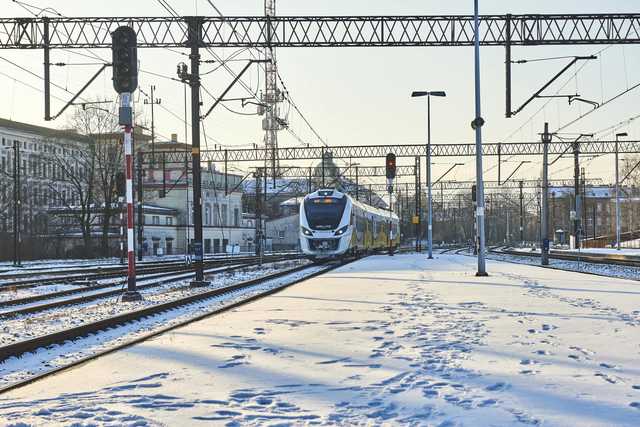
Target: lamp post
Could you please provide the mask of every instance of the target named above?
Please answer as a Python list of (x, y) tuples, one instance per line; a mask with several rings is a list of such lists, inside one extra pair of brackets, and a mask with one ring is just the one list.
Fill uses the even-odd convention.
[(621, 249), (621, 227), (620, 220), (621, 222), (620, 201), (619, 169), (618, 160), (619, 149), (618, 146), (620, 137), (625, 137), (629, 135), (625, 132), (616, 134), (615, 151), (615, 173), (616, 185), (615, 189), (616, 195), (616, 249), (619, 250)]
[(478, 0), (474, 0), (474, 64), (475, 86), (475, 118), (472, 123), (472, 128), (475, 132), (476, 152), (476, 191), (477, 197), (476, 218), (478, 241), (478, 268), (476, 276), (487, 276), (485, 256), (485, 229), (484, 210), (485, 206), (484, 197), (483, 169), (482, 164), (482, 135), (481, 128), (485, 122), (481, 115), (480, 68), (480, 28)]
[(428, 213), (428, 259), (433, 259), (432, 251), (433, 247), (432, 236), (432, 199), (431, 176), (431, 136), (430, 113), (430, 100), (431, 96), (442, 97), (446, 97), (446, 93), (443, 91), (413, 91), (411, 97), (420, 97), (427, 96), (427, 145), (426, 149), (427, 153), (426, 157), (427, 159), (427, 169)]

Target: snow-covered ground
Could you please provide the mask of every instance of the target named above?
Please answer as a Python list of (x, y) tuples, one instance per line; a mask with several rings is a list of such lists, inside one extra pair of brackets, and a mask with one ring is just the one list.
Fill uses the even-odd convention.
[[(286, 284), (306, 276), (325, 267), (310, 265), (306, 269), (260, 283), (252, 287), (227, 293), (221, 296), (213, 297), (155, 315), (149, 316), (141, 320), (116, 327), (100, 333), (29, 353), (19, 358), (10, 358), (0, 364), (0, 388), (56, 368), (61, 367), (146, 335), (197, 317), (246, 298)], [(141, 308), (149, 303), (146, 299), (142, 303), (104, 304), (85, 312), (77, 305), (74, 309), (55, 311), (52, 316), (47, 316), (43, 319), (26, 318), (7, 327), (3, 326), (2, 331), (7, 332), (2, 339), (10, 342), (12, 337), (19, 341), (103, 318), (123, 312)], [(234, 277), (223, 278), (214, 282), (209, 288), (186, 289), (178, 290), (181, 294), (202, 292), (213, 287), (219, 287), (243, 280), (262, 276), (275, 271), (267, 266), (260, 272), (253, 270)]]
[[(562, 248), (552, 248), (552, 251), (563, 252), (574, 254), (582, 253), (593, 254), (616, 254), (636, 256), (640, 256), (640, 249), (626, 248), (622, 247), (619, 251), (614, 248), (583, 248), (579, 250), (574, 249)], [(516, 251), (529, 253), (533, 252), (540, 253), (540, 249), (538, 248), (523, 247), (523, 248), (514, 247), (509, 249)]]
[[(137, 302), (121, 303), (118, 295), (74, 305), (60, 307), (40, 312), (25, 314), (7, 319), (3, 319), (0, 325), (0, 345), (6, 345), (88, 323), (127, 312), (162, 303), (239, 282), (257, 278), (274, 273), (283, 269), (308, 263), (307, 259), (264, 264), (260, 266), (248, 266), (241, 269), (223, 273), (215, 273), (215, 269), (206, 270), (206, 279), (211, 281), (210, 286), (199, 288), (190, 287), (189, 283), (193, 277), (192, 273), (178, 274), (172, 282), (163, 284), (159, 286), (140, 290), (144, 300)], [(0, 313), (42, 304), (42, 300), (28, 305), (11, 306), (5, 309), (0, 309)], [(116, 289), (117, 287), (88, 292), (82, 295), (90, 295)], [(48, 300), (46, 302), (52, 302), (77, 297), (77, 295)], [(153, 279), (138, 281), (139, 286), (154, 282)], [(0, 375), (3, 367), (0, 363)], [(119, 286), (124, 290), (124, 283)]]
[(637, 282), (494, 261), (488, 261), (489, 277), (475, 278), (475, 259), (462, 255), (437, 255), (430, 262), (421, 254), (369, 257), (217, 317), (209, 318), (31, 385), (0, 396), (0, 418), (11, 424), (144, 425), (442, 425), (638, 426), (640, 422), (640, 287)]
[[(600, 275), (610, 277), (634, 280), (640, 280), (640, 267), (633, 267), (609, 264), (597, 264), (584, 261), (575, 261), (561, 260), (549, 258), (549, 268), (576, 272), (580, 272)], [(489, 259), (514, 263), (540, 266), (541, 260), (539, 256), (514, 255), (488, 252), (486, 256)]]
[(601, 254), (616, 254), (636, 256), (640, 256), (640, 249), (626, 248), (623, 247), (619, 250), (612, 248), (583, 248), (579, 251), (574, 249), (575, 250), (564, 250), (565, 252), (576, 253)]

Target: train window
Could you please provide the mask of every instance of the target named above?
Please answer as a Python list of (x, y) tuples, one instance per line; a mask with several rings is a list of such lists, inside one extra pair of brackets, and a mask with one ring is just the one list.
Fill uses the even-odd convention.
[(324, 230), (337, 228), (341, 221), (346, 204), (347, 197), (338, 198), (328, 197), (324, 197), (318, 198), (307, 199), (304, 204), (305, 214), (310, 227), (316, 230)]

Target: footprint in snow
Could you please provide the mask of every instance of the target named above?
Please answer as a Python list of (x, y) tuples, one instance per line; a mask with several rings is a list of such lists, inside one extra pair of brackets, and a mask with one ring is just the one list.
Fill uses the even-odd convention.
[(478, 406), (481, 407), (493, 406), (493, 405), (497, 404), (497, 400), (495, 399), (486, 399), (479, 403)]
[(636, 390), (640, 390), (640, 385), (633, 385), (632, 388)]
[(640, 409), (640, 402), (632, 402), (628, 405), (636, 409)]
[(490, 391), (503, 391), (509, 388), (509, 386), (507, 383), (503, 382), (499, 382), (492, 385), (486, 387), (485, 390)]
[(606, 363), (600, 363), (600, 366), (604, 368), (611, 369), (616, 369), (617, 367), (618, 366)]
[(322, 365), (339, 363), (342, 362), (347, 362), (351, 361), (351, 358), (349, 357), (344, 357), (346, 358), (334, 359), (325, 361), (317, 362), (316, 364)]

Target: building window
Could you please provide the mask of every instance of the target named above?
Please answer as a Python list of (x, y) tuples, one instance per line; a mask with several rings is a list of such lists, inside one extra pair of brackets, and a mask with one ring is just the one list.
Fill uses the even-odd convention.
[(226, 226), (228, 223), (227, 210), (227, 206), (226, 204), (222, 204), (221, 206), (222, 226)]
[(285, 237), (285, 232), (284, 230), (280, 230), (279, 232), (278, 230), (278, 238), (280, 239), (284, 239)]
[(166, 225), (173, 225), (173, 218), (171, 217), (166, 217)]
[(160, 223), (160, 217), (158, 216), (153, 216), (152, 219), (152, 224), (155, 225), (159, 225)]
[(240, 213), (238, 208), (235, 208), (234, 211), (234, 226), (237, 227), (239, 226), (240, 220)]
[(211, 225), (211, 205), (208, 203), (206, 203), (205, 206), (205, 225)]

